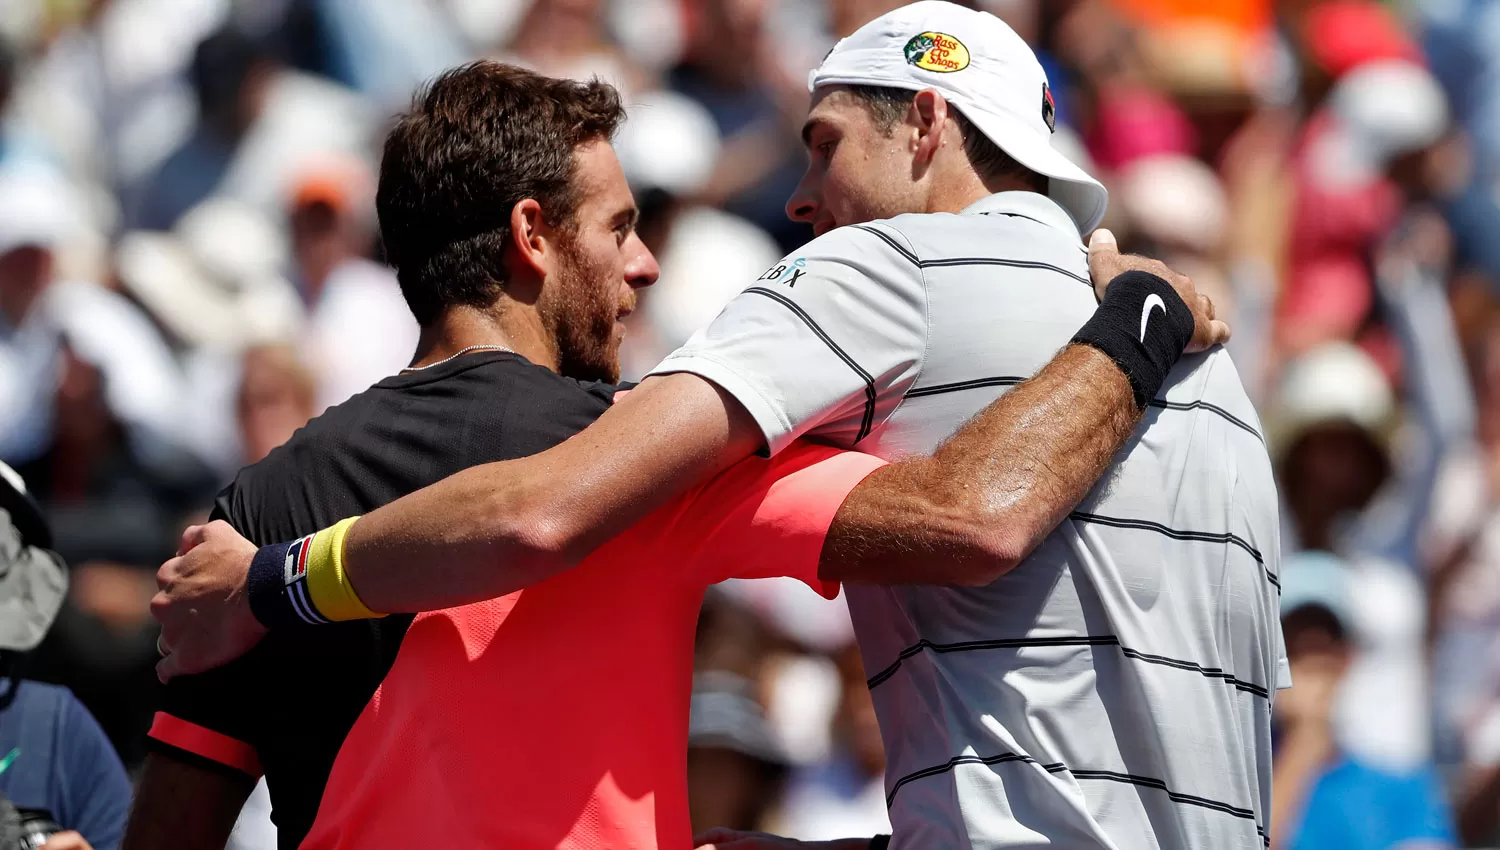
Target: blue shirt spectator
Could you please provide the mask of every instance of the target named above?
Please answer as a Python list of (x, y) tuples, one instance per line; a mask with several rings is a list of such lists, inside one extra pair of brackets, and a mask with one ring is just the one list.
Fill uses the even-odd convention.
[(1457, 846), (1451, 815), (1440, 781), (1434, 770), (1424, 769), (1406, 774), (1387, 773), (1345, 757), (1334, 763), (1316, 780), (1308, 795), (1304, 814), (1292, 833), (1287, 850), (1385, 850), (1421, 846)]
[(14, 698), (0, 713), (0, 791), (16, 808), (45, 810), (59, 826), (79, 832), (95, 850), (116, 850), (122, 840), (132, 792), (123, 765), (96, 721), (67, 689), (21, 679), (15, 686)]

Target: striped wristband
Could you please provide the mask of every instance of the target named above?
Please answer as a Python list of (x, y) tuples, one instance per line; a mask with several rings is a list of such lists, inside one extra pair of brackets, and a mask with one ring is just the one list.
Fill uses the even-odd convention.
[(248, 597), (252, 612), (267, 629), (299, 624), (320, 624), (357, 619), (379, 618), (384, 615), (369, 609), (355, 593), (343, 568), (343, 547), (345, 536), (358, 517), (344, 520), (334, 526), (291, 542), (261, 547), (252, 561), (247, 582)]

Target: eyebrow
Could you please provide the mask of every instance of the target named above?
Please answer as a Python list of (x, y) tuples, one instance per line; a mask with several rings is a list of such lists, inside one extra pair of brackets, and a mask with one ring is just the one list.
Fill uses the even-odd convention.
[(805, 147), (810, 147), (812, 134), (818, 125), (823, 123), (820, 119), (814, 118), (809, 118), (804, 124), (801, 131), (801, 137)]

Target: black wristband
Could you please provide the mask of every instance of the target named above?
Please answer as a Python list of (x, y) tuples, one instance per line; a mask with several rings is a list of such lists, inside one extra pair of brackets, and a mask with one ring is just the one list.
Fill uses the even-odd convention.
[(888, 850), (889, 844), (891, 840), (891, 835), (886, 834), (873, 836), (869, 844), (869, 850)]
[(309, 595), (306, 580), (306, 551), (312, 541), (312, 534), (296, 541), (265, 546), (259, 549), (253, 559), (247, 577), (247, 594), (251, 611), (260, 623), (268, 629), (282, 628), (300, 623), (321, 624), (330, 622), (319, 614)]
[(1137, 409), (1142, 411), (1159, 390), (1192, 338), (1195, 323), (1192, 313), (1170, 284), (1156, 275), (1137, 270), (1123, 273), (1112, 281), (1094, 315), (1073, 338), (1072, 342), (1095, 347), (1110, 357), (1124, 372), (1131, 384)]

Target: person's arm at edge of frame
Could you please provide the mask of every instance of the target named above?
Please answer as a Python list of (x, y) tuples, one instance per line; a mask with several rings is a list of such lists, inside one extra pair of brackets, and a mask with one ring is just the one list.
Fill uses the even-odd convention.
[(255, 780), (204, 768), (158, 753), (148, 753), (130, 807), (130, 818), (119, 850), (222, 850), (255, 786)]
[[(1034, 549), (1090, 491), (1141, 419), (1143, 402), (1123, 367), (1101, 349), (1074, 341), (1033, 377), (985, 408), (929, 457), (913, 457), (876, 470), (849, 494), (831, 524), (820, 562), (820, 578), (866, 582), (986, 585), (1012, 569)], [(1152, 261), (1119, 256), (1112, 239), (1090, 243), (1090, 264), (1096, 280), (1111, 280), (1127, 270), (1145, 270), (1171, 283), (1181, 299), (1197, 298), (1189, 280)], [(1227, 340), (1229, 328), (1200, 307), (1191, 318), (1178, 311), (1193, 338), (1171, 355), (1204, 350)], [(1168, 324), (1161, 316), (1159, 334)]]
[(241, 810), (254, 789), (255, 780), (203, 768), (157, 752), (148, 754), (134, 797), (121, 850), (224, 850)]

